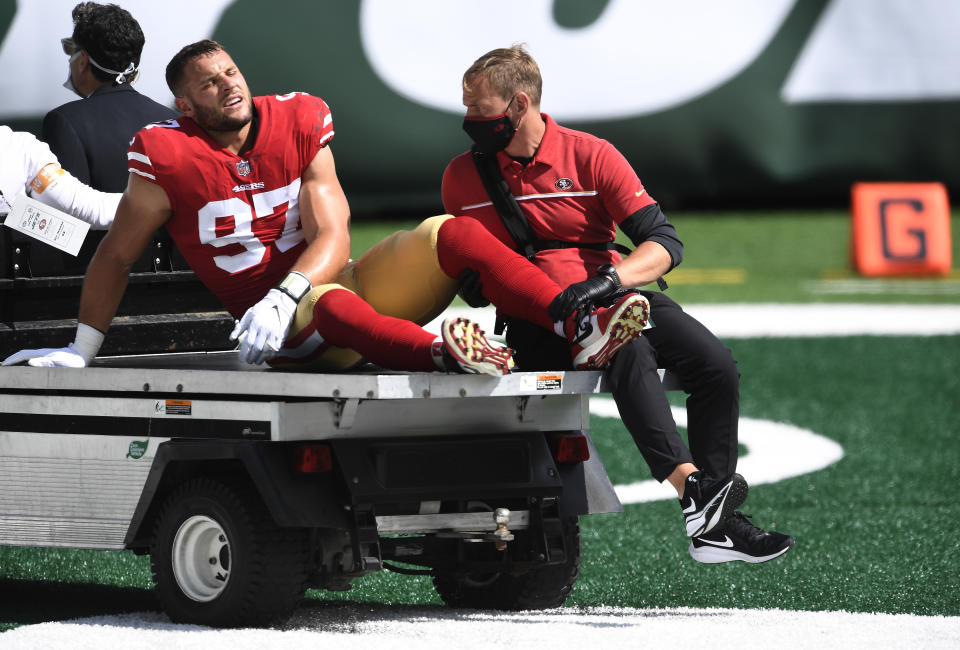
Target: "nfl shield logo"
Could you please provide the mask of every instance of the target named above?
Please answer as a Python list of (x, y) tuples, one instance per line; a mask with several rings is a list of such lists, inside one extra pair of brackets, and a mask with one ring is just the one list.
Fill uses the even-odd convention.
[(249, 161), (241, 161), (236, 163), (237, 171), (241, 176), (246, 176), (250, 174), (251, 170)]

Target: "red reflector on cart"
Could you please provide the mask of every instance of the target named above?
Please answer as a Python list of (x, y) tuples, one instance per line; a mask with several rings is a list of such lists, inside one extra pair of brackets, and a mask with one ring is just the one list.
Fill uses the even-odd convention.
[(585, 435), (578, 433), (569, 433), (567, 434), (556, 434), (551, 436), (550, 443), (551, 451), (556, 462), (561, 463), (582, 462), (590, 459), (590, 454), (588, 441)]
[(331, 471), (333, 466), (331, 450), (329, 446), (325, 445), (304, 445), (296, 448), (295, 461), (295, 471), (299, 473), (319, 473)]

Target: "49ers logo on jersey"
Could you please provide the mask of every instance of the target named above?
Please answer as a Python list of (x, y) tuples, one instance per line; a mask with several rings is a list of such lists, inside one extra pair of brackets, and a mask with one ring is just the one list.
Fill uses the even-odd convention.
[[(304, 233), (300, 227), (298, 199), (301, 182), (299, 178), (286, 186), (272, 190), (251, 194), (252, 205), (240, 197), (210, 202), (198, 211), (198, 231), (200, 242), (220, 248), (233, 244), (241, 245), (245, 250), (235, 254), (214, 256), (213, 260), (217, 267), (229, 273), (235, 273), (252, 268), (262, 262), (268, 246), (274, 246), (281, 252), (285, 252), (304, 240)], [(223, 232), (230, 226), (230, 218), (233, 223), (233, 232)]]
[(573, 181), (569, 178), (563, 177), (556, 180), (554, 184), (556, 189), (562, 191), (567, 190), (573, 187)]

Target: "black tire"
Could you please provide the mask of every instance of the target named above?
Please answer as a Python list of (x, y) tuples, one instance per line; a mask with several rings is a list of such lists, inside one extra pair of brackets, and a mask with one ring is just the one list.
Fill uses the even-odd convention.
[(579, 575), (581, 560), (581, 541), (576, 517), (563, 519), (563, 531), (566, 549), (566, 558), (563, 563), (534, 568), (521, 574), (497, 573), (478, 574), (452, 570), (438, 570), (433, 579), (434, 585), (441, 599), (449, 606), (461, 608), (507, 610), (536, 610), (560, 607), (571, 593)]
[(302, 598), (306, 587), (308, 552), (308, 537), (304, 530), (280, 528), (275, 524), (255, 491), (235, 484), (200, 478), (183, 483), (166, 499), (158, 516), (151, 547), (151, 564), (158, 595), (164, 609), (173, 621), (219, 627), (260, 626), (282, 622), (291, 614)]

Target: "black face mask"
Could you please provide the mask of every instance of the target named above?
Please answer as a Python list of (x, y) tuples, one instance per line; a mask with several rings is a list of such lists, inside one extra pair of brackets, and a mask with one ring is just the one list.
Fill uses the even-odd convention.
[(489, 154), (494, 154), (506, 148), (514, 137), (516, 130), (506, 112), (513, 100), (511, 99), (503, 113), (492, 117), (465, 117), (463, 123), (463, 129), (476, 144), (476, 149), (482, 153)]

